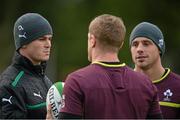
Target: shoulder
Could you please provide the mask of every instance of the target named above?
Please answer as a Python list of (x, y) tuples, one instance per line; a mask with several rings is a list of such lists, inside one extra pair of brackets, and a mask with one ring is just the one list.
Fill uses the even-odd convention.
[(171, 71), (169, 74), (169, 78), (170, 77), (173, 79), (179, 80), (180, 83), (180, 75), (177, 74)]
[(22, 79), (25, 74), (25, 72), (24, 71), (17, 68), (12, 65), (11, 65), (7, 67), (0, 76), (0, 87), (5, 86), (10, 86), (8, 85), (15, 86), (16, 86), (19, 81), (22, 80)]
[[(138, 80), (142, 81), (143, 78), (146, 82), (148, 82), (152, 83), (148, 77), (144, 74), (139, 72), (137, 72), (127, 66), (126, 69), (126, 75), (131, 78), (136, 80), (136, 81), (140, 81)], [(137, 79), (135, 79), (135, 78), (136, 78)]]
[(15, 92), (19, 94), (20, 90), (22, 90), (22, 87), (16, 87), (17, 84), (21, 78), (23, 74), (23, 73), (14, 67), (15, 66), (10, 65), (10, 66), (6, 68), (2, 74), (0, 76), (0, 94), (2, 94), (1, 96), (5, 95), (6, 94), (14, 93)]
[[(99, 65), (93, 64), (92, 64), (88, 65), (88, 66), (75, 71), (68, 75), (67, 79), (65, 80), (67, 81), (71, 80), (76, 81), (85, 81), (98, 78), (102, 78), (107, 74), (106, 67), (104, 67)], [(133, 82), (133, 83), (138, 82), (144, 84), (144, 83), (151, 84), (152, 84), (152, 83), (149, 78), (145, 75), (141, 73), (137, 72), (134, 71), (134, 70), (127, 66), (126, 66), (119, 68), (121, 72), (121, 76), (128, 81)]]
[(172, 83), (173, 84), (180, 87), (180, 75), (177, 74), (171, 71), (166, 77), (165, 79)]
[(9, 85), (11, 84), (16, 77), (18, 73), (18, 70), (14, 67), (11, 65), (9, 66), (4, 70), (0, 76), (0, 86)]
[(91, 64), (87, 66), (77, 70), (69, 74), (65, 80), (66, 84), (66, 85), (70, 85), (74, 87), (77, 86), (85, 87), (86, 86), (90, 85), (90, 83), (92, 83), (95, 79), (97, 80), (99, 78), (103, 78), (105, 73), (103, 72), (105, 72), (101, 66), (93, 64)]
[(129, 84), (134, 86), (135, 84), (137, 88), (140, 88), (144, 90), (146, 89), (147, 90), (153, 91), (153, 90), (157, 91), (156, 90), (155, 86), (149, 78), (149, 77), (142, 73), (138, 72), (135, 71), (128, 67), (126, 67), (126, 79), (128, 79)]
[(101, 71), (99, 71), (100, 67), (99, 69), (98, 66), (91, 64), (87, 66), (77, 70), (69, 74), (68, 77), (81, 77), (90, 76), (94, 74), (98, 74), (96, 73)]
[(164, 81), (162, 82), (167, 82), (170, 83), (168, 82), (175, 84), (180, 84), (180, 75), (177, 74), (173, 72), (168, 68), (166, 68), (167, 72), (161, 79)]

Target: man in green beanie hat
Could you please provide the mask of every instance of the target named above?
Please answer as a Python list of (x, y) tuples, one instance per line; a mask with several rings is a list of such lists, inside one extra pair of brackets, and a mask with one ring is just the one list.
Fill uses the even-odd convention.
[(132, 57), (134, 64), (135, 62), (135, 66), (134, 70), (145, 74), (149, 77), (156, 86), (158, 88), (158, 92), (160, 103), (161, 108), (163, 116), (163, 118), (168, 119), (175, 119), (180, 118), (180, 76), (171, 71), (169, 68), (165, 68), (162, 66), (161, 59), (162, 58), (165, 51), (165, 44), (163, 35), (160, 29), (155, 25), (151, 23), (145, 22), (143, 22), (139, 24), (132, 30), (130, 37), (130, 44)]
[(14, 26), (14, 37), (16, 50), (12, 64), (1, 74), (0, 79), (0, 118), (3, 119), (45, 119), (46, 113), (46, 95), (48, 90), (52, 84), (52, 83), (45, 74), (46, 63), (49, 59), (51, 47), (51, 41), (53, 33), (52, 28), (48, 21), (44, 17), (39, 14), (35, 13), (27, 13), (18, 18)]

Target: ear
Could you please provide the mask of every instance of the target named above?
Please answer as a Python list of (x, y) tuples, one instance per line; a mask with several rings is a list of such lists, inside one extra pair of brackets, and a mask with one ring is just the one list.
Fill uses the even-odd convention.
[(123, 47), (124, 41), (123, 41), (120, 47), (120, 49)]
[(26, 45), (24, 45), (20, 48), (24, 49), (28, 46)]
[(161, 57), (162, 53), (159, 49), (159, 54)]
[(94, 35), (89, 33), (90, 46), (93, 47), (95, 47), (96, 43), (96, 39)]

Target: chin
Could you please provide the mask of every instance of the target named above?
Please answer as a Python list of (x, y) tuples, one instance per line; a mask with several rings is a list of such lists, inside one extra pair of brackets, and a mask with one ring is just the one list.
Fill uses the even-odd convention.
[(136, 65), (142, 68), (147, 66), (147, 64), (142, 62), (137, 62)]
[(42, 61), (48, 61), (49, 59), (49, 57), (46, 57), (42, 58)]
[(148, 65), (146, 64), (138, 64), (139, 68), (144, 69), (144, 70), (148, 68)]

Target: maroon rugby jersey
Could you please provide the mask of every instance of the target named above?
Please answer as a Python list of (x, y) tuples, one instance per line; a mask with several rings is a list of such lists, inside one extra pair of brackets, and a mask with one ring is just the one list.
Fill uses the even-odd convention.
[(156, 115), (161, 113), (160, 108), (158, 101), (158, 96), (156, 87), (152, 83), (147, 77), (139, 73), (134, 72), (131, 68), (128, 67), (124, 64), (118, 64), (114, 65), (98, 62), (96, 62), (86, 67), (72, 73), (67, 77), (65, 86), (63, 91), (64, 105), (60, 112), (70, 113), (71, 114), (83, 116), (85, 118), (146, 118), (147, 116)]
[(159, 92), (158, 91), (159, 96), (160, 104), (163, 115), (163, 118), (180, 118), (180, 76), (170, 71), (170, 69), (166, 69), (166, 72), (161, 79), (153, 81), (153, 82), (156, 86)]

